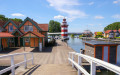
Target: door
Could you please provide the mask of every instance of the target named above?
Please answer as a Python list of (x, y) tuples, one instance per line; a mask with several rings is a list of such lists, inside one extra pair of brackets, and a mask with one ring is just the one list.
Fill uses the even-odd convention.
[(109, 63), (111, 63), (115, 64), (116, 62), (116, 46), (110, 46), (109, 57)]
[(18, 47), (18, 37), (15, 37), (15, 47)]

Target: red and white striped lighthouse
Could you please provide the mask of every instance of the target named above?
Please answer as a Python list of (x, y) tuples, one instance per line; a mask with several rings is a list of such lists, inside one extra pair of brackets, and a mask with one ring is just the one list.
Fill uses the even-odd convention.
[(61, 38), (63, 39), (67, 39), (68, 37), (68, 25), (65, 18), (64, 18), (62, 23), (61, 26)]

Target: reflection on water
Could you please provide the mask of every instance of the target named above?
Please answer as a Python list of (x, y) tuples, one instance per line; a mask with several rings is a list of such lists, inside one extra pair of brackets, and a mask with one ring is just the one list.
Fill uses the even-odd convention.
[(80, 49), (84, 49), (85, 47), (84, 41), (81, 40), (83, 39), (75, 38), (70, 38), (69, 36), (69, 40), (67, 42), (69, 46), (77, 52), (80, 52)]

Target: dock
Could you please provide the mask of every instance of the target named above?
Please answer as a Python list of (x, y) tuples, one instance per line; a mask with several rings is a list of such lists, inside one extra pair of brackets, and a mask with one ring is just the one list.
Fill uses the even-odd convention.
[[(24, 66), (21, 66), (17, 68), (15, 74), (18, 75), (26, 75), (30, 74), (35, 75), (77, 75), (77, 71), (74, 67), (73, 69), (72, 67), (68, 62), (68, 54), (69, 52), (73, 52), (75, 51), (68, 46), (67, 45), (66, 43), (61, 41), (62, 40), (58, 40), (55, 42), (57, 42), (56, 46), (52, 47), (49, 47), (45, 49), (46, 50), (42, 52), (38, 52), (34, 51), (33, 53), (34, 57), (34, 65), (32, 66), (29, 64), (27, 65), (27, 69), (24, 69)], [(17, 56), (19, 57), (15, 57), (15, 63), (22, 61), (25, 58), (21, 56)], [(0, 62), (3, 62), (0, 65), (5, 65), (9, 66), (7, 65), (11, 63), (7, 62), (7, 64), (3, 63), (10, 60), (8, 59), (10, 58), (7, 58), (3, 60), (0, 60)], [(27, 58), (31, 57), (28, 54)], [(27, 47), (26, 50), (27, 52)]]

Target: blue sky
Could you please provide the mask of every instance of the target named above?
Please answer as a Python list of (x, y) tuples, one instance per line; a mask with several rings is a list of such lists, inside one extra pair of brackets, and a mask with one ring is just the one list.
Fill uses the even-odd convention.
[(13, 18), (20, 18), (24, 20), (27, 17), (29, 17), (36, 21), (36, 22), (41, 23), (49, 23), (50, 20), (55, 20), (61, 22), (62, 22), (62, 18), (66, 17), (69, 25), (69, 32), (82, 32), (87, 29), (91, 30), (92, 32), (99, 31), (103, 31), (104, 27), (111, 23), (120, 21), (120, 0), (0, 0), (0, 14), (2, 14), (6, 16), (6, 17)]

